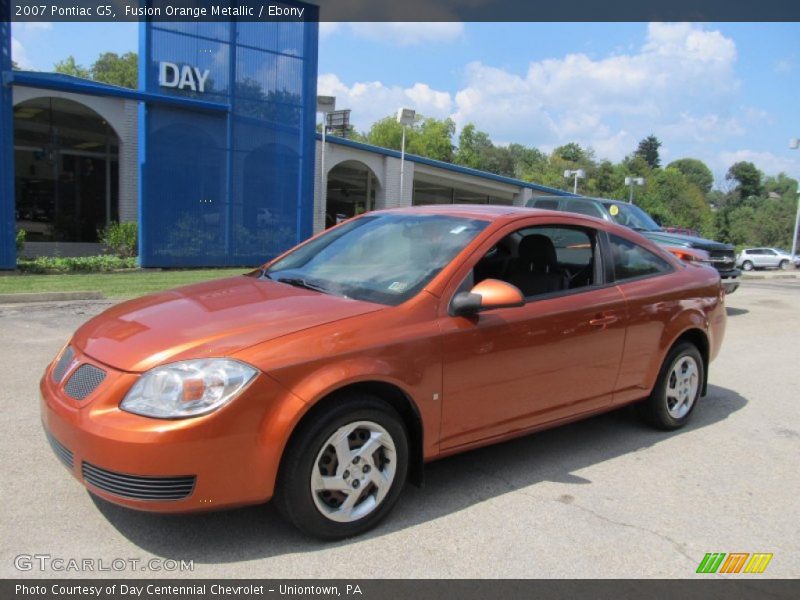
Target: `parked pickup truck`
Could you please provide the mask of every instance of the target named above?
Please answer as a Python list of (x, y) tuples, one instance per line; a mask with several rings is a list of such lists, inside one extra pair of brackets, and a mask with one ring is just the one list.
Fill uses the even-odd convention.
[(686, 257), (708, 263), (717, 269), (721, 277), (724, 290), (728, 294), (733, 293), (740, 285), (741, 272), (736, 266), (735, 246), (690, 235), (668, 232), (663, 229), (644, 211), (635, 205), (620, 201), (601, 198), (558, 196), (537, 196), (528, 201), (527, 207), (578, 213), (591, 216), (626, 226), (639, 232), (653, 241), (672, 250), (683, 248), (690, 249)]

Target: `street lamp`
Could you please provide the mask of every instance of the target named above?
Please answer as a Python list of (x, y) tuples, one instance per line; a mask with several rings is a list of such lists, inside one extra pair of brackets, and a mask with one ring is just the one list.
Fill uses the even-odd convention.
[(578, 179), (585, 179), (586, 175), (585, 171), (583, 169), (571, 170), (568, 169), (564, 171), (564, 177), (567, 178), (574, 177), (574, 182), (573, 193), (577, 195), (577, 191)]
[(326, 141), (327, 119), (327, 115), (335, 110), (336, 97), (332, 96), (317, 96), (317, 102), (316, 113), (322, 113), (322, 137), (321, 158), (320, 163), (321, 167), (320, 182), (320, 198), (327, 203), (327, 190), (325, 164)]
[(401, 161), (400, 174), (400, 202), (403, 202), (404, 174), (405, 149), (406, 129), (407, 126), (413, 125), (416, 115), (415, 110), (408, 108), (399, 108), (397, 115), (397, 122), (402, 125)]
[(641, 186), (645, 184), (645, 179), (641, 177), (634, 177), (626, 176), (624, 183), (630, 187), (629, 198), (629, 204), (633, 203), (634, 186), (637, 185)]
[[(800, 225), (800, 184), (797, 191), (797, 208), (792, 243), (792, 251), (791, 249), (792, 262), (794, 263), (796, 256), (798, 232), (798, 225)], [(789, 146), (791, 150), (800, 148), (800, 139), (794, 138), (790, 140)]]

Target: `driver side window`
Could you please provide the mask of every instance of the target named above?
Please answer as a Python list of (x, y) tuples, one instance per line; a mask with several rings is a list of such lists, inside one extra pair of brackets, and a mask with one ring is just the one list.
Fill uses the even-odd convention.
[(518, 287), (526, 299), (532, 299), (546, 295), (565, 293), (598, 284), (600, 272), (595, 230), (578, 227), (556, 226), (536, 226), (518, 230), (502, 239), (479, 260), (458, 290), (464, 291), (486, 279), (497, 279)]

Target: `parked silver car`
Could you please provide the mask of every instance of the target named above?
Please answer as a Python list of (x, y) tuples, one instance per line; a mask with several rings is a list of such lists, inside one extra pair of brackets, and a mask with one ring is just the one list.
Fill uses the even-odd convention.
[[(770, 268), (789, 269), (793, 262), (791, 254), (782, 249), (774, 248), (748, 248), (741, 251), (737, 257), (736, 266), (746, 271), (750, 271), (760, 268)], [(800, 269), (800, 258), (794, 258), (794, 266)]]

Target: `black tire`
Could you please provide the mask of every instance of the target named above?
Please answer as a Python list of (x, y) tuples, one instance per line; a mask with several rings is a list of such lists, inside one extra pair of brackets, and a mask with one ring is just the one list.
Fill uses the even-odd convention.
[(779, 269), (782, 270), (787, 270), (789, 266), (789, 261), (787, 260), (781, 260), (779, 264)]
[[(697, 347), (689, 342), (680, 342), (673, 347), (668, 354), (661, 368), (656, 383), (650, 397), (638, 404), (639, 412), (644, 421), (655, 428), (666, 431), (678, 429), (686, 425), (699, 400), (702, 391), (705, 374), (703, 359)], [(670, 407), (668, 403), (667, 390), (672, 387), (671, 378), (674, 368), (685, 358), (694, 361), (697, 371), (697, 388), (687, 412), (680, 416), (676, 416), (670, 412)]]
[[(401, 493), (407, 478), (409, 454), (407, 433), (401, 418), (393, 408), (374, 396), (363, 393), (352, 393), (340, 397), (320, 414), (314, 415), (303, 423), (290, 442), (283, 456), (273, 501), (283, 517), (307, 535), (328, 540), (343, 539), (361, 534), (376, 526), (393, 508)], [(394, 445), (394, 476), (388, 491), (373, 510), (359, 519), (348, 522), (335, 521), (324, 515), (318, 507), (312, 489), (312, 476), (315, 469), (320, 469), (322, 465), (317, 463), (318, 458), (325, 449), (331, 447), (326, 442), (341, 428), (357, 422), (369, 422), (378, 425), (388, 433)], [(364, 492), (369, 491), (365, 484)]]
[(754, 268), (754, 264), (750, 261), (744, 261), (742, 264), (742, 269), (745, 271), (752, 271)]

